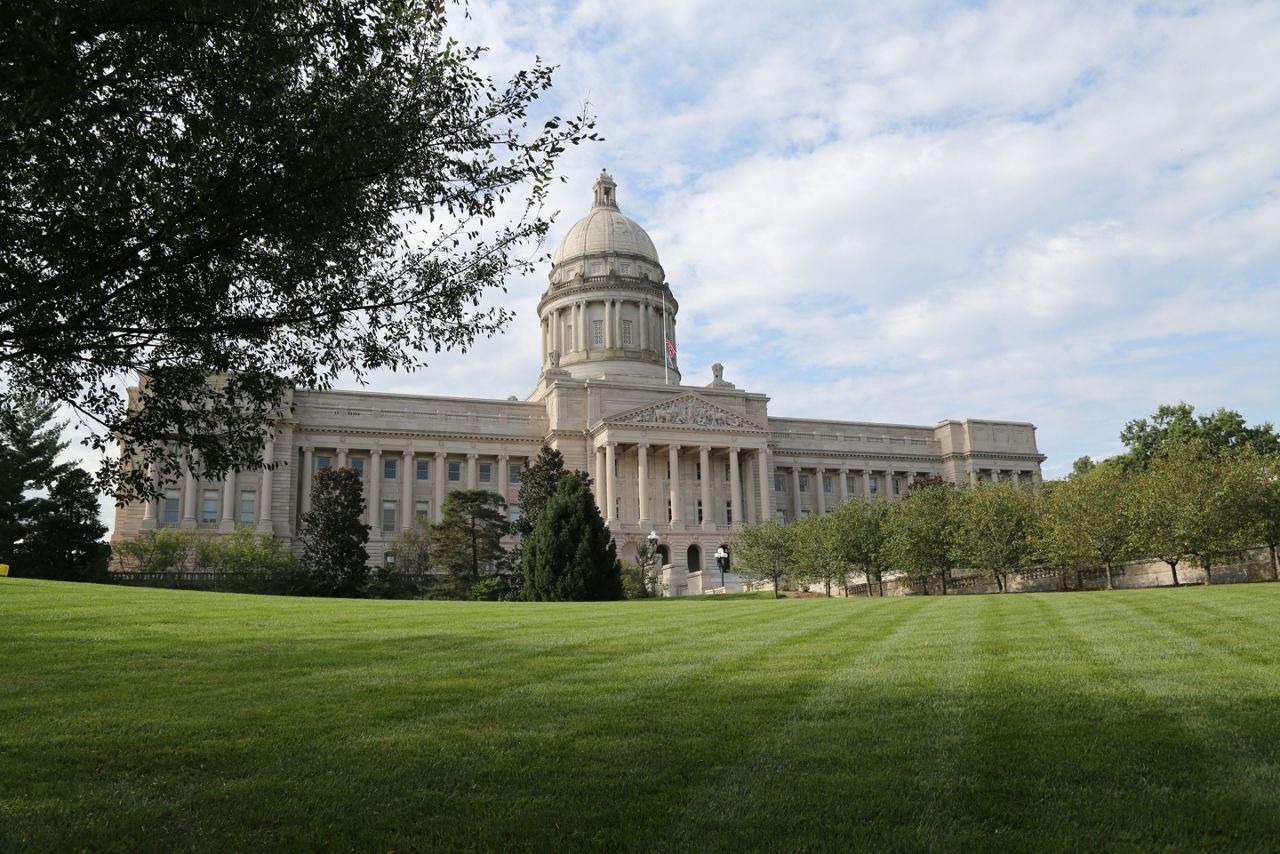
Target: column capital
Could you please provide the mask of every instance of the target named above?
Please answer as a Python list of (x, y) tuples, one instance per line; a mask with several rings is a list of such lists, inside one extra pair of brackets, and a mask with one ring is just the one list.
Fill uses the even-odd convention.
[(403, 456), (407, 459), (411, 459), (416, 453), (414, 449), (410, 448), (407, 448), (402, 451)]
[(648, 450), (650, 446), (646, 441), (641, 443), (637, 443), (637, 450)]
[(447, 451), (439, 450), (435, 452), (435, 456), (437, 460), (442, 460), (447, 457)]
[(466, 455), (467, 460), (476, 460), (480, 456), (478, 452), (471, 452)]

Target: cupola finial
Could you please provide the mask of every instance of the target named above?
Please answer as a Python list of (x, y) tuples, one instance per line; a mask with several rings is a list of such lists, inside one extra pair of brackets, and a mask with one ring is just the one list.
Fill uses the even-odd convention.
[(606, 170), (602, 170), (594, 186), (594, 207), (605, 207), (617, 209), (616, 192), (616, 183)]

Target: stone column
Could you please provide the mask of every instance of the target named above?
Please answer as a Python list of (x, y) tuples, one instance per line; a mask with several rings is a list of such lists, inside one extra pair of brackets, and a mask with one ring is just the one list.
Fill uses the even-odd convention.
[(155, 528), (158, 514), (158, 503), (160, 499), (154, 496), (159, 492), (159, 468), (156, 462), (148, 463), (149, 480), (152, 496), (147, 498), (145, 502), (141, 528)]
[(864, 468), (861, 473), (862, 475), (862, 496), (864, 500), (868, 501), (872, 500), (871, 491), (870, 492), (871, 475), (869, 470)]
[(815, 468), (816, 500), (816, 511), (818, 515), (824, 515), (826, 511), (825, 493), (824, 486), (825, 469), (821, 468)]
[(381, 450), (373, 447), (370, 451), (369, 464), (367, 497), (368, 503), (368, 523), (372, 526), (371, 537), (377, 537), (381, 535), (381, 487), (382, 473)]
[(792, 500), (793, 520), (801, 518), (800, 468), (792, 465), (791, 470)]
[(623, 347), (621, 336), (621, 317), (623, 304), (623, 300), (613, 300), (613, 331), (615, 346), (619, 348)]
[(679, 474), (679, 445), (671, 444), (669, 448), (669, 458), (670, 474), (669, 483), (672, 518), (670, 524), (672, 530), (683, 530), (683, 518), (680, 497)]
[(839, 487), (840, 503), (847, 502), (849, 498), (848, 483), (849, 472), (848, 469), (840, 469), (838, 473), (840, 480)]
[(976, 487), (978, 483), (978, 474), (977, 470), (971, 468), (968, 473), (968, 481), (970, 487)]
[(601, 445), (595, 447), (596, 459), (594, 489), (601, 516), (607, 518), (608, 513), (607, 488), (607, 483), (605, 471), (606, 457), (605, 447)]
[(341, 447), (337, 449), (337, 468), (344, 468), (348, 466), (348, 449), (345, 447)]
[(437, 522), (442, 520), (442, 508), (445, 495), (445, 488), (447, 472), (447, 454), (442, 451), (437, 451), (435, 455), (434, 498), (434, 517)]
[(612, 349), (615, 345), (615, 340), (613, 334), (612, 316), (614, 309), (614, 303), (611, 299), (603, 301), (604, 313), (604, 345), (606, 349)]
[(606, 487), (605, 491), (607, 504), (606, 511), (606, 524), (612, 526), (618, 521), (616, 517), (617, 496), (615, 475), (616, 457), (616, 443), (611, 441), (605, 445)]
[(548, 332), (549, 324), (547, 320), (543, 319), (540, 323), (540, 338), (542, 350), (542, 364), (544, 368), (547, 366), (550, 348), (548, 345)]
[(303, 471), (301, 475), (302, 491), (300, 509), (301, 513), (309, 512), (311, 508), (311, 493), (313, 485), (314, 455), (314, 448), (306, 445), (303, 450)]
[[(274, 473), (271, 469), (264, 468), (261, 473), (258, 520), (257, 531), (270, 534), (274, 529), (272, 515), (272, 484)], [(274, 439), (268, 439), (265, 444), (263, 459), (264, 464), (270, 464), (274, 459)]]
[(647, 453), (648, 445), (640, 443), (637, 447), (637, 463), (638, 485), (637, 493), (639, 505), (638, 524), (643, 530), (651, 527), (652, 521), (650, 517), (650, 510), (648, 489), (649, 481)]
[(509, 455), (502, 454), (497, 457), (497, 485), (499, 494), (507, 501), (511, 501), (510, 493), (509, 470)]
[(772, 489), (772, 484), (769, 474), (767, 454), (767, 449), (763, 448), (757, 451), (757, 465), (759, 481), (759, 521), (764, 521), (770, 518), (770, 504), (769, 500)]
[(731, 447), (728, 452), (729, 456), (730, 476), (730, 503), (733, 520), (732, 525), (735, 530), (739, 529), (745, 519), (745, 508), (742, 499), (741, 476), (739, 465), (739, 452), (737, 448)]
[(400, 473), (401, 480), (400, 525), (401, 530), (409, 530), (415, 522), (415, 514), (413, 510), (413, 487), (416, 474), (414, 470), (415, 454), (411, 448), (403, 451), (402, 469)]
[(235, 508), (235, 495), (237, 475), (236, 470), (231, 470), (224, 476), (221, 515), (219, 526), (219, 531), (224, 532), (234, 531), (236, 525)]
[(702, 444), (699, 448), (699, 456), (701, 472), (700, 488), (700, 495), (702, 507), (702, 518), (701, 528), (705, 531), (715, 530), (714, 513), (711, 503), (711, 480), (712, 474), (709, 461), (710, 447)]
[(466, 488), (473, 490), (478, 488), (478, 453), (468, 453), (466, 456), (467, 461), (466, 478)]
[(649, 303), (645, 302), (640, 304), (640, 316), (639, 345), (642, 350), (651, 350), (649, 339), (650, 309)]
[(1033, 488), (1039, 488), (1042, 482), (1041, 479), (1041, 475), (1038, 469), (1031, 472), (1031, 479)]
[(197, 527), (196, 516), (197, 490), (197, 482), (191, 467), (191, 463), (183, 465), (184, 481), (181, 528), (193, 528)]

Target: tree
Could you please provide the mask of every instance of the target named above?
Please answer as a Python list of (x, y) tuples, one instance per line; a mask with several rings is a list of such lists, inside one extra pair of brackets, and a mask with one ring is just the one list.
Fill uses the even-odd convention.
[(621, 572), (614, 541), (600, 514), (593, 495), (580, 478), (567, 476), (560, 482), (539, 516), (536, 526), (525, 543), (523, 558), (526, 598), (533, 601), (595, 601), (620, 599), (623, 595)]
[(873, 581), (879, 586), (879, 592), (883, 597), (883, 565), (886, 534), (886, 521), (891, 512), (890, 505), (883, 502), (873, 502), (860, 497), (839, 504), (828, 517), (832, 526), (836, 545), (848, 566), (862, 573), (867, 583), (870, 597)]
[(788, 528), (792, 544), (792, 576), (802, 583), (819, 583), (823, 585), (825, 595), (830, 597), (833, 583), (843, 587), (851, 568), (840, 542), (836, 526), (831, 515), (814, 515), (796, 520)]
[(419, 575), (426, 575), (434, 570), (432, 542), (434, 538), (434, 526), (428, 519), (420, 519), (410, 528), (402, 532), (390, 549), (395, 565), (399, 571)]
[(1263, 457), (1253, 453), (1241, 454), (1238, 464), (1243, 468), (1243, 476), (1251, 480), (1247, 509), (1248, 519), (1247, 536), (1255, 542), (1261, 542), (1268, 547), (1270, 556), (1271, 581), (1280, 580), (1280, 564), (1277, 559), (1277, 552), (1280, 545), (1280, 453)]
[(11, 395), (0, 398), (0, 561), (18, 566), (15, 550), (31, 529), (36, 519), (49, 512), (49, 498), (45, 493), (70, 469), (70, 465), (57, 463), (57, 457), (68, 445), (60, 438), (63, 425), (53, 422), (55, 406), (32, 395)]
[(563, 479), (576, 476), (589, 490), (592, 480), (583, 472), (565, 468), (562, 454), (557, 450), (543, 446), (536, 460), (521, 472), (518, 498), (521, 514), (514, 526), (514, 532), (526, 539), (533, 531), (543, 510)]
[(51, 489), (45, 506), (47, 511), (35, 518), (16, 554), (17, 575), (71, 581), (107, 581), (112, 548), (102, 539), (109, 529), (100, 522), (98, 498), (91, 475), (79, 468), (71, 468), (61, 475)]
[(754, 583), (766, 581), (772, 582), (775, 598), (779, 597), (779, 582), (788, 575), (794, 560), (793, 538), (788, 527), (784, 527), (772, 519), (746, 525), (734, 536), (735, 571), (748, 582)]
[(1034, 537), (1035, 551), (1046, 560), (1062, 568), (1076, 570), (1078, 580), (1080, 569), (1102, 566), (1105, 573), (1106, 589), (1113, 589), (1113, 565), (1131, 553), (1133, 482), (1116, 461), (1105, 461), (1080, 472), (1046, 490), (1040, 522)]
[(1228, 459), (1214, 455), (1212, 445), (1198, 440), (1191, 440), (1167, 448), (1154, 458), (1135, 483), (1135, 522), (1133, 543), (1139, 551), (1156, 557), (1170, 566), (1175, 586), (1179, 585), (1177, 565), (1183, 557), (1189, 555), (1206, 570), (1206, 583), (1212, 583), (1212, 565), (1223, 557), (1241, 549), (1247, 511), (1247, 482), (1234, 473)]
[(313, 482), (310, 511), (302, 515), (303, 561), (313, 590), (316, 594), (354, 597), (359, 595), (367, 575), (369, 526), (364, 523), (365, 505), (361, 475), (353, 468), (325, 468), (316, 472)]
[[(541, 207), (565, 146), (595, 137), (586, 118), (531, 120), (530, 106), (551, 84), (551, 68), (537, 62), (499, 87), (475, 68), (482, 49), (461, 46), (447, 36), (445, 5), (427, 0), (352, 0), (343, 3), (275, 2), (64, 3), (38, 0), (7, 22), (0, 40), (7, 75), (0, 115), (9, 142), (0, 148), (0, 383), (72, 405), (87, 421), (98, 449), (119, 438), (131, 450), (122, 463), (104, 462), (99, 478), (126, 498), (151, 491), (143, 460), (156, 460), (171, 481), (189, 449), (202, 476), (260, 465), (264, 430), (290, 387), (327, 387), (339, 374), (422, 367), (425, 353), (466, 346), (500, 329), (511, 315), (504, 308), (482, 308), (482, 297), (537, 260), (525, 248), (545, 236), (549, 221)], [(133, 401), (121, 399), (113, 383), (135, 372), (145, 377)]]
[(885, 552), (889, 566), (903, 574), (910, 584), (920, 584), (924, 593), (928, 595), (928, 583), (935, 576), (940, 577), (942, 593), (946, 594), (948, 576), (954, 565), (952, 555), (958, 518), (958, 490), (948, 483), (912, 490), (897, 504), (888, 519), (888, 531)]
[(493, 571), (504, 553), (500, 539), (510, 530), (506, 517), (506, 503), (500, 494), (487, 490), (473, 490), (465, 489), (448, 493), (441, 508), (441, 520), (434, 526), (431, 547), (434, 552), (436, 566), (449, 572), (457, 582), (468, 588), (479, 580), (483, 571)]
[(1000, 593), (1008, 590), (1007, 574), (1026, 565), (1031, 552), (1031, 537), (1036, 525), (1037, 505), (1034, 493), (1029, 489), (1007, 482), (981, 484), (959, 493), (954, 539), (951, 556), (955, 564), (972, 568), (995, 579)]
[(1178, 405), (1161, 405), (1151, 420), (1137, 418), (1127, 423), (1120, 436), (1129, 451), (1117, 459), (1127, 472), (1145, 471), (1154, 460), (1175, 446), (1189, 442), (1200, 442), (1204, 453), (1212, 455), (1249, 446), (1263, 456), (1280, 451), (1280, 437), (1270, 422), (1251, 427), (1238, 412), (1221, 408), (1209, 415), (1195, 416), (1195, 407), (1181, 401)]

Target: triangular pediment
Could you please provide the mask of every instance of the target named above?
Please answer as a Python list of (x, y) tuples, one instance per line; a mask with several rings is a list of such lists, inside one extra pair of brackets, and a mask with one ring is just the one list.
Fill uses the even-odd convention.
[(649, 425), (731, 429), (761, 431), (766, 429), (738, 413), (715, 404), (694, 393), (685, 393), (659, 402), (630, 410), (605, 418), (603, 423), (613, 425)]

